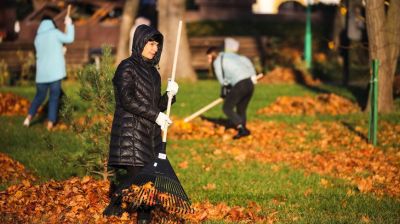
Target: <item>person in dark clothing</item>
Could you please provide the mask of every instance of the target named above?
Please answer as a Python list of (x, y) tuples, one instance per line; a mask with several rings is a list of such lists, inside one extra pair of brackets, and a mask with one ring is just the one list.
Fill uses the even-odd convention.
[[(247, 118), (246, 113), (248, 105), (252, 97), (254, 89), (254, 85), (257, 81), (255, 68), (248, 58), (229, 51), (222, 52), (216, 47), (212, 47), (207, 50), (208, 63), (210, 63), (215, 74), (222, 87), (221, 92), (221, 97), (224, 98), (223, 111), (231, 122), (234, 124), (238, 132), (232, 139), (238, 139), (250, 135), (250, 131), (246, 127)], [(230, 85), (230, 89), (229, 93), (224, 93), (223, 88)]]
[[(109, 150), (108, 166), (115, 171), (115, 176), (110, 185), (110, 203), (103, 213), (105, 216), (115, 215), (120, 216), (124, 211), (121, 207), (121, 194), (122, 190), (129, 187), (127, 183), (139, 173), (142, 168), (154, 160), (162, 144), (161, 130), (165, 130), (172, 122), (168, 116), (161, 111), (167, 110), (168, 96), (174, 97), (172, 102), (175, 102), (175, 96), (179, 88), (176, 82), (172, 81), (168, 82), (166, 94), (161, 95), (161, 77), (156, 67), (159, 63), (163, 45), (163, 37), (161, 33), (150, 26), (144, 25), (139, 25), (134, 33), (131, 56), (123, 61), (119, 64), (112, 81), (113, 81), (115, 96), (115, 109), (111, 132), (111, 136)], [(150, 215), (151, 208), (143, 208), (138, 210), (138, 223), (150, 223), (151, 218)]]

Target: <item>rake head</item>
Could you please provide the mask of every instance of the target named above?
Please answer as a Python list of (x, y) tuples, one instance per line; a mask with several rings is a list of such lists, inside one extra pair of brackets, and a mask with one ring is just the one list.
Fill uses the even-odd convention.
[(190, 200), (185, 192), (174, 171), (170, 163), (166, 157), (162, 157), (156, 159), (153, 163), (143, 168), (139, 174), (132, 180), (129, 187), (122, 192), (123, 201), (126, 202), (131, 209), (136, 209), (142, 206), (150, 206), (159, 207), (170, 213), (181, 215), (193, 213)]

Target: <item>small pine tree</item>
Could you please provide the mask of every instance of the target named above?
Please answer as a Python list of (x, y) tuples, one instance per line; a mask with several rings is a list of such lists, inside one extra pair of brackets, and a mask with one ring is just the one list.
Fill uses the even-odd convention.
[(1, 59), (0, 62), (0, 86), (5, 86), (10, 84), (10, 73), (8, 68), (8, 64), (4, 61), (6, 60)]
[(82, 141), (82, 153), (75, 158), (70, 160), (76, 165), (84, 167), (87, 173), (100, 175), (103, 179), (107, 179), (109, 172), (107, 169), (108, 144), (109, 144), (113, 110), (115, 105), (112, 81), (115, 69), (113, 64), (114, 60), (112, 56), (110, 47), (103, 47), (103, 54), (100, 60), (100, 67), (93, 64), (85, 66), (78, 74), (78, 80), (80, 84), (79, 95), (81, 99), (89, 104), (90, 108), (81, 122), (72, 122), (71, 115), (73, 108), (69, 99), (64, 100), (65, 107), (61, 114), (67, 122), (71, 125), (74, 132), (76, 132)]

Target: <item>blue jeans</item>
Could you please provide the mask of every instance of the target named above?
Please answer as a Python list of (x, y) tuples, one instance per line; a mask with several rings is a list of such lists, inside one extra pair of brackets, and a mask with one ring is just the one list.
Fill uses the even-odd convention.
[(46, 98), (48, 90), (50, 90), (49, 98), (48, 113), (48, 120), (54, 123), (56, 122), (57, 118), (58, 109), (60, 93), (61, 93), (61, 80), (60, 80), (48, 83), (37, 83), (36, 86), (37, 91), (29, 110), (29, 115), (34, 116), (40, 106)]

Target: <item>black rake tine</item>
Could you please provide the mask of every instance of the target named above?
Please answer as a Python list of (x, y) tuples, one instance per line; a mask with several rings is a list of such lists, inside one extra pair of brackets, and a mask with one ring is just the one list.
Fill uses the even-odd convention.
[(150, 196), (149, 197), (150, 203), (148, 203), (152, 205), (153, 204), (155, 195), (158, 194), (157, 191), (158, 190), (150, 190), (149, 193)]

